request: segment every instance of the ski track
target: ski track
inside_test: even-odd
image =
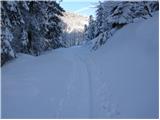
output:
[[[84,64],[87,71],[87,73],[89,77],[88,82],[89,82],[90,100],[91,118],[111,118],[116,116],[120,114],[120,113],[117,109],[117,104],[112,102],[111,97],[112,99],[112,96],[110,88],[111,87],[110,82],[107,78],[107,80],[101,79],[102,73],[100,68],[97,62],[93,59],[90,59],[93,57],[83,55],[81,56],[79,55],[78,57],[83,64]]]
[[[73,64],[73,68],[71,73],[69,82],[68,83],[66,88],[66,92],[62,99],[59,102],[59,109],[57,113],[56,118],[61,118],[63,115],[63,118],[77,118],[75,117],[84,118],[91,118],[92,116],[92,103],[91,86],[91,76],[89,71],[86,65],[77,54],[73,53],[72,55],[72,59],[74,56],[74,60],[70,59],[71,60]],[[84,110],[86,110],[86,113],[84,114],[79,113],[79,115],[73,115],[73,112],[68,113],[64,113],[65,110],[66,112],[67,107],[64,106],[67,106],[68,102],[72,102],[70,100],[74,101],[74,103],[79,101],[79,103],[81,99],[84,99],[83,100],[86,105],[85,104],[82,108],[81,105],[77,107],[80,108],[80,111],[76,111],[76,109],[74,110],[76,113],[81,112]],[[81,94],[80,96],[84,96],[84,98],[76,99],[79,95],[78,96],[73,93],[75,88],[80,88]],[[81,67],[79,68],[78,64],[81,64]],[[77,84],[77,82],[80,82],[80,84]],[[73,106],[76,107],[76,104]],[[86,75],[84,75],[85,73]],[[85,78],[83,77],[85,76]],[[79,100],[77,101],[75,100]]]
[[[77,69],[76,63],[72,60],[71,60],[73,64],[73,68],[71,73],[73,74],[70,75],[70,79],[68,83],[66,88],[66,92],[63,97],[59,102],[59,108],[56,118],[61,118],[59,117],[64,116],[62,115],[64,107],[63,109],[63,107],[65,103],[66,101],[67,103],[67,101],[70,97],[72,90],[73,85],[74,87],[74,80],[76,80],[77,74],[76,67]]]
[[[74,101],[76,100],[76,95],[72,97],[73,92],[74,88],[78,87],[79,84],[75,84],[79,81],[82,83],[80,85],[81,90],[82,89],[80,94],[85,94],[82,96],[87,96],[84,98],[86,102],[85,108],[82,109],[87,109],[88,116],[87,114],[83,116],[79,115],[74,117],[87,118],[100,118],[111,117],[115,115],[117,115],[116,105],[114,105],[111,101],[111,96],[109,88],[110,88],[110,85],[108,79],[107,81],[103,81],[101,78],[101,70],[97,63],[92,59],[88,58],[91,57],[86,54],[78,55],[78,53],[74,52],[72,55],[72,59],[74,56],[74,60],[70,59],[72,61],[73,65],[72,73],[69,81],[66,88],[66,92],[59,102],[59,107],[56,118],[59,118],[63,116],[65,118],[72,118],[73,114],[64,115],[64,113],[63,113],[67,108],[65,107],[71,99]],[[79,69],[77,65],[77,64],[81,64],[81,66]],[[86,76],[84,79],[83,76]],[[77,80],[79,80],[78,81],[74,81]]]
[[[89,72],[89,68],[86,63],[82,58],[83,57],[81,57],[77,55],[76,57],[80,60],[78,61],[81,61],[82,65],[83,64],[85,68],[87,73],[88,79],[86,79],[88,84],[89,98],[88,102],[89,100],[90,113],[89,111],[90,115],[90,119],[91,118],[93,117],[92,113],[93,113],[92,109],[93,111],[92,105],[93,107],[93,103],[92,92],[92,75],[90,71]]]
[[[97,62],[93,59],[91,59],[92,57],[88,55],[84,55],[84,54],[82,55],[77,55],[77,58],[84,64],[86,71],[88,75],[88,86],[90,94],[90,118],[105,118],[112,117],[118,115],[119,115],[119,113],[117,109],[117,104],[113,103],[112,103],[111,99],[110,86],[110,81],[108,80],[105,81],[102,79],[101,78],[102,75],[101,70]]]

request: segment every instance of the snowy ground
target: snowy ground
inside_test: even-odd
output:
[[[89,49],[85,47],[75,47],[55,50],[38,57],[33,57],[28,55],[20,54],[17,59],[2,67],[2,117],[5,118],[157,118],[158,116],[158,14],[156,16],[148,20],[128,25],[117,32],[115,34],[111,39],[109,39],[105,45],[96,51],[89,51]]]

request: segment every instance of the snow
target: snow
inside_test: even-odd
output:
[[[11,32],[10,32],[8,28],[5,28],[4,34],[5,32],[6,36],[5,36],[7,40],[11,42],[13,40],[13,36]],[[8,45],[10,44],[6,43],[7,46],[10,46]]]
[[[130,24],[124,27],[115,33],[113,37],[110,38],[104,46],[95,51],[90,51],[87,47],[83,46],[59,49],[47,53],[38,57],[23,54],[19,54],[17,59],[2,67],[2,118],[158,118],[158,14],[152,18],[139,22]]]
[[[86,24],[87,26],[88,22],[88,17],[82,16],[81,15],[69,12],[64,12],[63,15],[65,16],[61,16],[61,18],[64,23],[65,24],[67,25],[66,28],[64,24],[64,27],[66,32],[70,33],[75,31],[82,32],[84,31],[84,25]]]
[[[3,35],[1,36],[5,38],[2,38],[5,40],[3,41],[5,45],[3,46],[4,48],[4,50],[2,51],[0,51],[2,53],[4,51],[4,53],[7,53],[8,52],[11,57],[15,57],[15,54],[11,46],[10,42],[12,42],[13,38],[13,36],[11,32],[10,32],[8,28],[5,28],[4,33],[2,33]]]
[[[15,2],[11,2],[7,1],[7,5],[8,4],[10,8],[7,8],[14,12],[17,12],[17,7],[16,9],[17,4]]]
[[[82,16],[81,15],[69,12],[64,12],[63,15],[65,15],[60,17],[62,21],[61,25],[63,29],[62,40],[62,42],[60,42],[64,45],[63,46],[68,47],[75,46],[73,45],[78,45],[82,44],[82,43],[84,40],[84,33],[83,35],[84,29],[84,25],[86,24],[87,26],[88,22],[88,17]]]
[[[149,20],[138,23],[134,23],[129,25],[125,27],[119,31],[110,39],[107,42],[103,48],[98,50],[94,55],[98,60],[100,64],[100,68],[106,71],[102,71],[102,76],[101,74],[102,79],[109,79],[111,86],[112,97],[112,102],[118,103],[118,107],[117,109],[120,113],[119,118],[158,118],[158,18],[157,16]]]
[[[29,8],[26,2],[23,2],[22,6],[27,10],[29,11]]]

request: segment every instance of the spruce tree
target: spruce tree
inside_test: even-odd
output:
[[[1,4],[2,4],[1,8],[2,14],[1,13],[2,21],[2,25],[1,29],[2,31],[1,38],[2,36],[1,43],[1,55],[4,56],[11,56],[9,57],[5,57],[5,59],[3,59],[4,63],[10,59],[7,59],[15,56],[13,55],[9,55],[12,53],[16,54],[17,53],[25,53],[33,55],[37,55],[36,56],[40,54],[44,51],[61,47],[61,43],[60,38],[62,32],[60,24],[61,21],[59,17],[61,15],[63,15],[64,10],[55,2],[57,1],[2,1]],[[10,36],[10,38],[7,37]]]

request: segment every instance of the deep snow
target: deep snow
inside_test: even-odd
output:
[[[96,51],[90,51],[87,47],[83,46],[55,50],[38,57],[33,57],[28,55],[20,54],[17,59],[2,67],[2,118],[157,118],[158,116],[158,14],[153,17],[153,18],[128,25],[116,32],[112,38],[107,41],[107,43]]]

